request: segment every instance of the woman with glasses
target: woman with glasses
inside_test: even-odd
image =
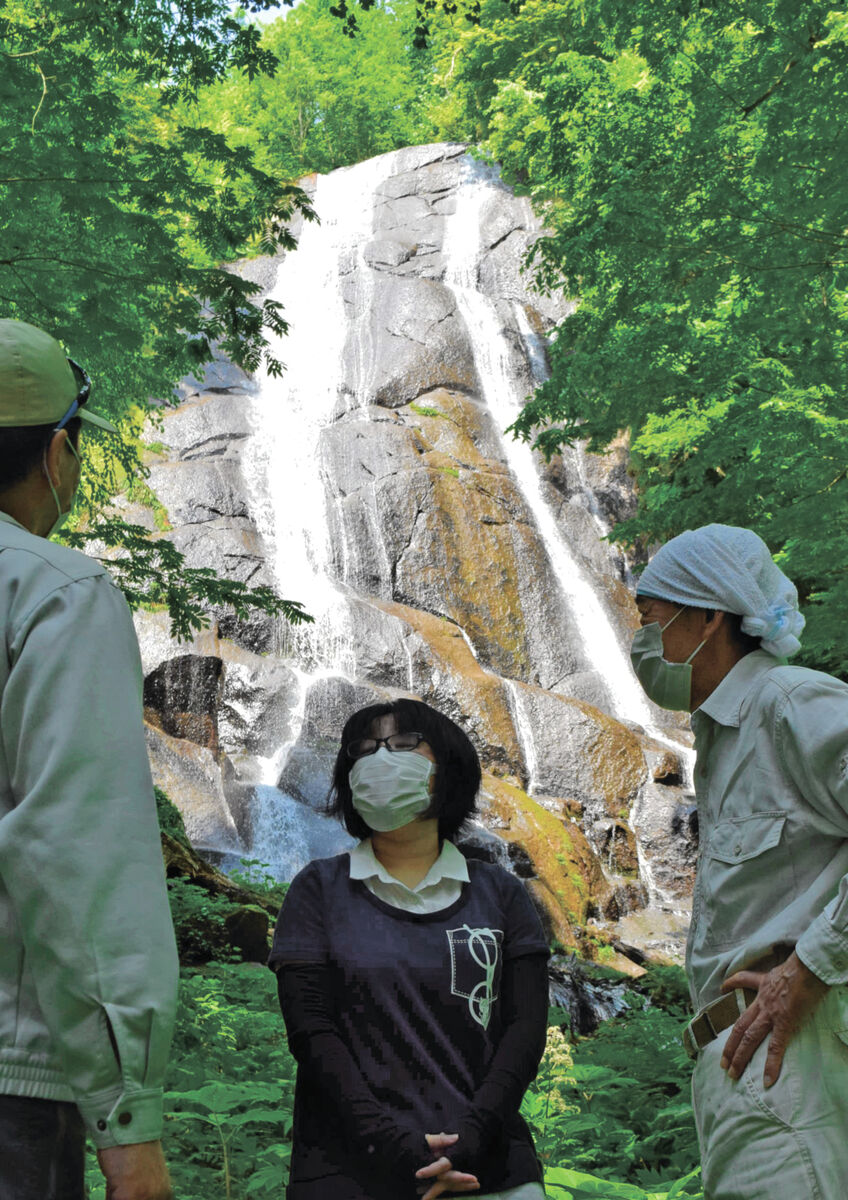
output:
[[[473,744],[454,722],[420,701],[399,700],[354,712],[342,731],[329,809],[360,842],[350,853],[313,861],[293,879],[278,920],[269,964],[276,972],[290,1049],[298,1062],[288,1200],[434,1200],[442,1194],[472,1193],[487,1200],[543,1200],[542,1169],[518,1106],[537,1071],[546,1040],[548,947],[540,922],[522,882],[499,866],[465,858],[451,841],[474,811],[482,774]]]

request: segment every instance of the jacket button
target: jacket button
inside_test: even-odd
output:
[[[736,844],[734,847],[734,854],[738,855],[741,854],[743,848],[741,844]]]
[[[118,1117],[118,1123],[123,1126],[125,1126],[131,1123],[132,1117],[131,1112],[121,1112]]]
[[[107,1122],[103,1119],[99,1119],[96,1124],[99,1131],[105,1131],[107,1128]]]

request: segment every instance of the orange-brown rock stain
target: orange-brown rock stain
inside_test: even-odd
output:
[[[484,456],[474,439],[484,435],[478,408],[462,394],[442,389],[423,395],[409,407],[405,417],[414,423],[427,447],[419,460],[428,473],[432,495],[424,519],[432,523],[431,535],[441,543],[443,563],[416,563],[418,577],[432,569],[443,591],[446,614],[461,624],[495,670],[511,678],[524,678],[530,670],[519,580],[535,573],[541,578],[546,570],[544,551],[527,519],[523,498],[502,462]],[[443,564],[450,564],[450,573],[445,580]]]
[[[518,786],[484,773],[482,803],[488,811],[492,826],[504,840],[519,844],[529,856],[537,876],[529,885],[550,919],[551,933],[563,946],[576,948],[580,943],[579,932],[574,926],[584,926],[592,907],[600,904],[608,889],[600,864],[583,833],[577,825],[545,809]]]
[[[608,816],[627,820],[630,807],[639,789],[648,778],[648,767],[642,745],[636,734],[593,705],[571,698],[568,703],[586,714],[597,728],[597,735],[588,747],[598,794],[603,800]]]
[[[432,657],[433,674],[444,673],[452,676],[458,697],[464,711],[473,715],[477,740],[491,754],[497,755],[513,773],[520,774],[523,762],[504,683],[499,677],[484,669],[474,656],[459,628],[449,620],[394,602],[372,600],[374,605],[402,621],[417,633],[426,644]]]

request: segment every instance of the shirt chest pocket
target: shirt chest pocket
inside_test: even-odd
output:
[[[704,864],[707,928],[705,932],[705,945],[716,948],[735,945],[755,932],[781,903],[781,899],[792,886],[791,863],[783,833],[786,817],[785,812],[773,811],[722,821],[716,825],[708,842]]]

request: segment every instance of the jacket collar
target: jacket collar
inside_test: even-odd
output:
[[[468,882],[469,878],[466,860],[459,850],[448,840],[444,838],[441,853],[422,881],[413,890],[417,890],[437,883],[447,878]],[[370,838],[365,838],[350,853],[350,878],[355,879],[376,878],[386,883],[397,885],[399,881],[387,871],[375,856]]]
[[[761,682],[764,675],[776,666],[783,664],[782,660],[762,650],[758,650],[745,655],[728,673],[693,715],[695,719],[701,714],[705,714],[721,725],[739,728],[743,703],[752,690]]]
[[[25,532],[29,532],[28,530],[9,514],[1,510],[0,511],[0,522],[5,522],[25,531]]]

